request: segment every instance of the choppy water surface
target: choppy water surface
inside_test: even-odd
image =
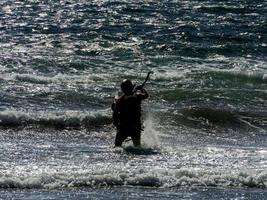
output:
[[[242,198],[253,199],[266,199],[267,170],[267,75],[266,52],[267,39],[266,30],[266,2],[249,0],[237,1],[100,1],[0,1],[0,156],[0,196],[5,199],[10,198],[20,199],[35,198],[70,198],[131,199],[150,198],[171,199],[175,198],[194,199]],[[151,97],[143,104],[145,129],[142,140],[144,148],[136,149],[129,146],[131,142],[126,143],[124,149],[112,149],[115,131],[111,124],[111,104],[122,79],[129,78],[138,83],[142,82],[149,70],[154,72],[146,87]]]

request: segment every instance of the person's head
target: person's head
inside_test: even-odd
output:
[[[123,93],[127,95],[132,93],[133,87],[133,85],[131,81],[127,79],[126,79],[122,81],[121,85],[121,89]]]

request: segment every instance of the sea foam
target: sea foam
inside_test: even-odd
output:
[[[68,170],[66,172],[42,173],[33,175],[29,174],[27,176],[15,175],[1,175],[0,180],[0,188],[21,188],[19,189],[28,188],[30,189],[35,188],[41,188],[52,189],[70,187],[99,187],[122,186],[158,187],[165,188],[194,186],[217,187],[236,187],[243,188],[241,187],[262,188],[262,189],[266,188],[267,182],[267,172],[266,170],[255,172],[251,171],[227,172],[214,172],[202,170],[186,169],[181,168],[181,169],[170,170],[162,169],[140,169],[130,170],[114,169],[94,171],[88,170],[80,170],[72,172]]]

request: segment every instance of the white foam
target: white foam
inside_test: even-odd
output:
[[[256,78],[263,80],[267,80],[266,79],[265,77],[267,75],[263,72],[265,71],[258,71],[260,70],[255,71],[251,71],[241,70],[242,71],[237,70],[234,70],[230,71],[230,72],[235,75],[240,75],[249,77]]]
[[[160,79],[167,79],[165,80],[174,79],[180,79],[184,78],[186,73],[190,71],[186,69],[179,70],[175,69],[165,68],[167,69],[157,70],[153,70],[153,76],[152,74],[151,79],[155,80]]]
[[[21,75],[16,75],[16,79],[20,81],[31,82],[29,83],[44,84],[51,83],[53,79],[48,77],[40,76],[25,74]]]
[[[224,171],[216,172],[192,169],[188,168],[184,169],[177,169],[173,170],[167,169],[148,169],[144,168],[138,169],[129,169],[125,168],[119,169],[104,169],[96,171],[88,170],[63,170],[60,172],[51,172],[53,173],[42,172],[39,174],[16,175],[12,174],[6,175],[0,177],[0,188],[42,188],[51,189],[67,187],[91,187],[126,186],[164,187],[165,188],[185,186],[225,187],[245,187],[266,188],[267,184],[267,171],[259,171],[261,172],[251,171],[228,172]]]
[[[4,76],[6,80],[11,80],[11,78],[16,79],[20,81],[33,83],[40,84],[58,83],[67,82],[75,82],[92,83],[96,80],[105,80],[110,78],[110,75],[106,73],[89,73],[88,71],[88,74],[78,75],[70,75],[62,74],[60,73],[54,76],[47,77],[45,76],[29,74],[16,74],[12,76],[8,76],[7,74]],[[6,77],[10,77],[9,79]]]
[[[0,113],[0,125],[22,125],[33,124],[63,126],[79,126],[84,124],[89,126],[92,125],[87,123],[90,123],[97,122],[97,119],[102,120],[105,118],[110,118],[108,111],[109,110],[101,110],[89,112],[73,111],[50,112],[34,112],[34,113],[18,111],[14,110],[6,110],[1,112]]]

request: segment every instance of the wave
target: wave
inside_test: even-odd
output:
[[[24,189],[41,188],[48,189],[80,187],[109,187],[113,186],[118,187],[159,187],[163,188],[184,187],[239,187],[260,188],[265,189],[267,185],[267,171],[251,172],[253,171],[225,172],[213,172],[201,170],[180,169],[172,170],[149,170],[142,169],[126,171],[117,170],[105,170],[94,172],[87,170],[81,170],[77,172],[71,172],[53,173],[45,173],[25,176],[5,175],[0,177],[0,188],[15,188]]]
[[[18,74],[14,76],[17,81],[36,84],[43,84],[69,82],[79,82],[91,83],[95,81],[104,80],[108,79],[109,75],[102,73],[93,74],[89,73],[91,74],[75,75],[57,74],[58,75],[48,77],[44,76],[27,74]]]
[[[248,89],[256,89],[264,91],[264,89],[266,86],[267,81],[266,76],[266,72],[262,70],[263,71],[248,71],[240,69],[238,70],[208,70],[210,71],[192,73],[187,75],[188,78],[193,78],[193,80],[192,84],[197,84],[202,85],[202,87],[214,88],[237,89],[242,90],[247,88]]]
[[[219,71],[214,71],[200,72],[191,73],[185,73],[183,78],[178,79],[178,77],[167,86],[164,79],[160,81],[168,87],[159,91],[158,95],[163,99],[171,102],[184,103],[192,105],[209,104],[209,105],[214,104],[215,106],[220,105],[231,105],[237,109],[240,108],[250,108],[256,110],[261,110],[264,106],[264,100],[266,100],[266,73],[262,71],[263,72]]]
[[[246,71],[239,69],[242,71],[237,70],[223,71],[212,71],[205,73],[209,76],[214,76],[218,78],[226,79],[230,79],[237,78],[242,82],[254,81],[256,83],[266,83],[267,81],[266,77],[267,75],[265,71]]]
[[[196,120],[205,122],[205,124],[209,124],[226,125],[233,126],[241,128],[249,128],[263,130],[267,127],[267,113],[265,112],[243,112],[231,110],[217,108],[201,107],[189,107],[191,108],[182,109],[181,112],[183,116],[187,119],[195,121]]]
[[[64,111],[66,112],[42,112],[30,113],[18,111],[11,110],[8,110],[0,112],[0,126],[5,127],[28,126],[32,125],[45,126],[59,128],[76,128],[80,127],[91,128],[97,127],[111,123],[111,117],[107,110],[104,110],[92,112]]]
[[[258,10],[255,8],[250,7],[246,6],[224,6],[226,5],[217,6],[211,5],[213,6],[200,6],[194,7],[199,9],[203,12],[219,14],[218,13],[228,13],[241,14],[252,13]]]
[[[38,84],[47,84],[52,83],[52,79],[47,77],[36,76],[32,75],[16,75],[16,77],[15,77],[18,81],[31,83]]]
[[[157,82],[162,83],[162,82],[166,84],[166,81],[172,80],[174,86],[178,86],[191,89],[196,88],[208,88],[216,90],[217,89],[237,89],[237,88],[241,90],[245,88],[249,88],[253,87],[252,84],[255,85],[255,89],[260,89],[263,91],[266,86],[267,80],[267,75],[265,70],[260,70],[250,71],[252,70],[247,71],[242,69],[224,70],[215,70],[210,68],[209,66],[201,65],[201,69],[194,71],[188,71],[187,69],[181,68],[179,70],[175,69],[161,69],[159,70],[155,69],[152,78]],[[217,58],[219,63],[221,58]],[[261,62],[259,65],[263,65]],[[202,70],[205,69],[205,71]]]
[[[198,108],[192,107],[194,108],[184,109],[182,112],[184,116],[194,118],[207,120],[212,123],[239,123],[239,116],[234,113],[230,111],[224,110],[218,110],[210,108]]]
[[[57,111],[44,112],[46,111],[38,112],[25,112],[13,110],[6,110],[0,112],[0,127],[4,127],[9,128],[33,126],[42,127],[49,127],[62,129],[67,128],[96,128],[104,126],[112,123],[112,117],[111,110],[105,109],[106,110],[90,111]],[[231,110],[217,108],[205,107],[194,107],[184,108],[179,110],[180,115],[175,115],[171,117],[178,117],[180,121],[186,124],[189,122],[194,122],[196,121],[202,123],[203,122],[208,125],[223,125],[232,126],[242,128],[242,127],[247,128],[265,129],[267,126],[267,112],[242,112]],[[178,113],[175,110],[174,113]]]

